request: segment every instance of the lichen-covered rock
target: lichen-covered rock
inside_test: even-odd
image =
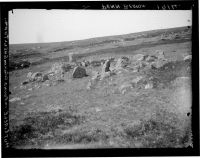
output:
[[[87,76],[85,68],[78,66],[76,67],[75,67],[72,74],[73,78],[81,78]]]

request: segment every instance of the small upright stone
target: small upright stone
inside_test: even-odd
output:
[[[104,73],[110,71],[110,60],[108,60],[110,59],[106,60],[102,68],[102,73]]]
[[[74,62],[74,53],[70,53],[68,54],[69,60],[69,62]]]

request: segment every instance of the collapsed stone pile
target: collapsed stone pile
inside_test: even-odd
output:
[[[140,75],[140,70],[142,74],[142,72],[147,70],[154,69],[159,69],[168,62],[163,51],[159,50],[156,50],[154,54],[150,55],[148,55],[138,54],[129,58],[130,57],[121,57],[115,60],[109,60],[109,59],[105,61],[100,72],[97,72],[93,73],[92,77],[89,81],[87,87],[87,89],[91,89],[95,87],[99,81],[103,80],[107,78],[110,78],[110,80],[113,78],[112,75],[117,75],[121,73],[120,78],[127,75],[134,73],[135,73],[136,78],[132,80],[121,82],[114,84],[109,81],[109,85],[117,85],[119,86],[118,90],[123,94],[127,91],[133,88],[137,88],[148,89],[156,88],[158,86],[158,82],[156,78],[152,77],[153,78],[147,78],[143,76]],[[112,66],[114,61],[114,67],[110,67]]]
[[[64,81],[64,76],[66,72],[73,70],[71,73],[72,78],[82,78],[88,76],[86,69],[90,69],[97,66],[101,66],[101,71],[93,71],[90,79],[87,85],[87,89],[91,89],[95,87],[99,81],[101,83],[102,80],[107,82],[107,81],[113,78],[113,76],[118,75],[121,77],[131,74],[135,74],[136,78],[128,81],[115,84],[119,86],[118,90],[123,94],[127,91],[133,88],[139,87],[145,89],[150,89],[156,87],[156,83],[154,78],[146,78],[140,75],[141,73],[145,72],[150,69],[158,69],[162,67],[168,62],[163,51],[157,50],[154,54],[150,55],[137,54],[131,57],[123,56],[116,59],[114,58],[103,59],[95,61],[88,61],[84,60],[81,62],[68,62],[58,62],[52,65],[49,71],[44,73],[38,72],[33,72],[35,73],[29,72],[27,75],[27,80],[22,83],[23,85],[27,84],[31,82],[51,82]],[[183,59],[185,61],[191,61],[191,54]],[[113,84],[109,81],[109,85]]]
[[[31,82],[44,82],[48,81],[55,82],[64,81],[64,74],[72,69],[74,69],[72,75],[73,78],[81,78],[85,76],[86,76],[86,72],[85,68],[76,66],[75,64],[71,64],[62,62],[58,62],[53,64],[49,71],[43,73],[39,72],[29,72],[27,75],[27,80],[26,80],[21,84],[23,85],[27,84]]]

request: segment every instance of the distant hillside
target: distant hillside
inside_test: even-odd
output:
[[[129,40],[142,37],[146,38],[151,37],[157,36],[160,34],[166,33],[169,32],[173,32],[175,33],[187,30],[189,26],[187,27],[179,27],[166,29],[152,30],[141,32],[127,34],[111,36],[98,37],[94,38],[86,39],[82,40],[70,41],[57,42],[49,43],[39,43],[21,44],[10,44],[10,49],[26,48],[35,47],[36,49],[39,48],[45,47],[51,45],[51,47],[61,47],[64,45],[77,46],[75,45],[82,46],[88,46],[88,44],[92,44],[108,42],[117,42],[121,40]]]

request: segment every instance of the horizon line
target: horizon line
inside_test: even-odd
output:
[[[182,28],[190,26],[190,27],[193,25],[185,25],[183,26],[175,27],[163,28],[151,30],[147,30],[136,32],[121,34],[111,35],[101,36],[93,37],[89,38],[81,39],[66,41],[60,41],[50,42],[34,43],[9,43],[9,45],[20,45],[24,44],[22,45],[37,44],[44,44],[57,43],[72,42],[78,41],[89,40],[97,38],[101,38],[115,36],[120,36],[132,34],[143,33],[143,32],[156,31],[170,29],[178,28]]]

